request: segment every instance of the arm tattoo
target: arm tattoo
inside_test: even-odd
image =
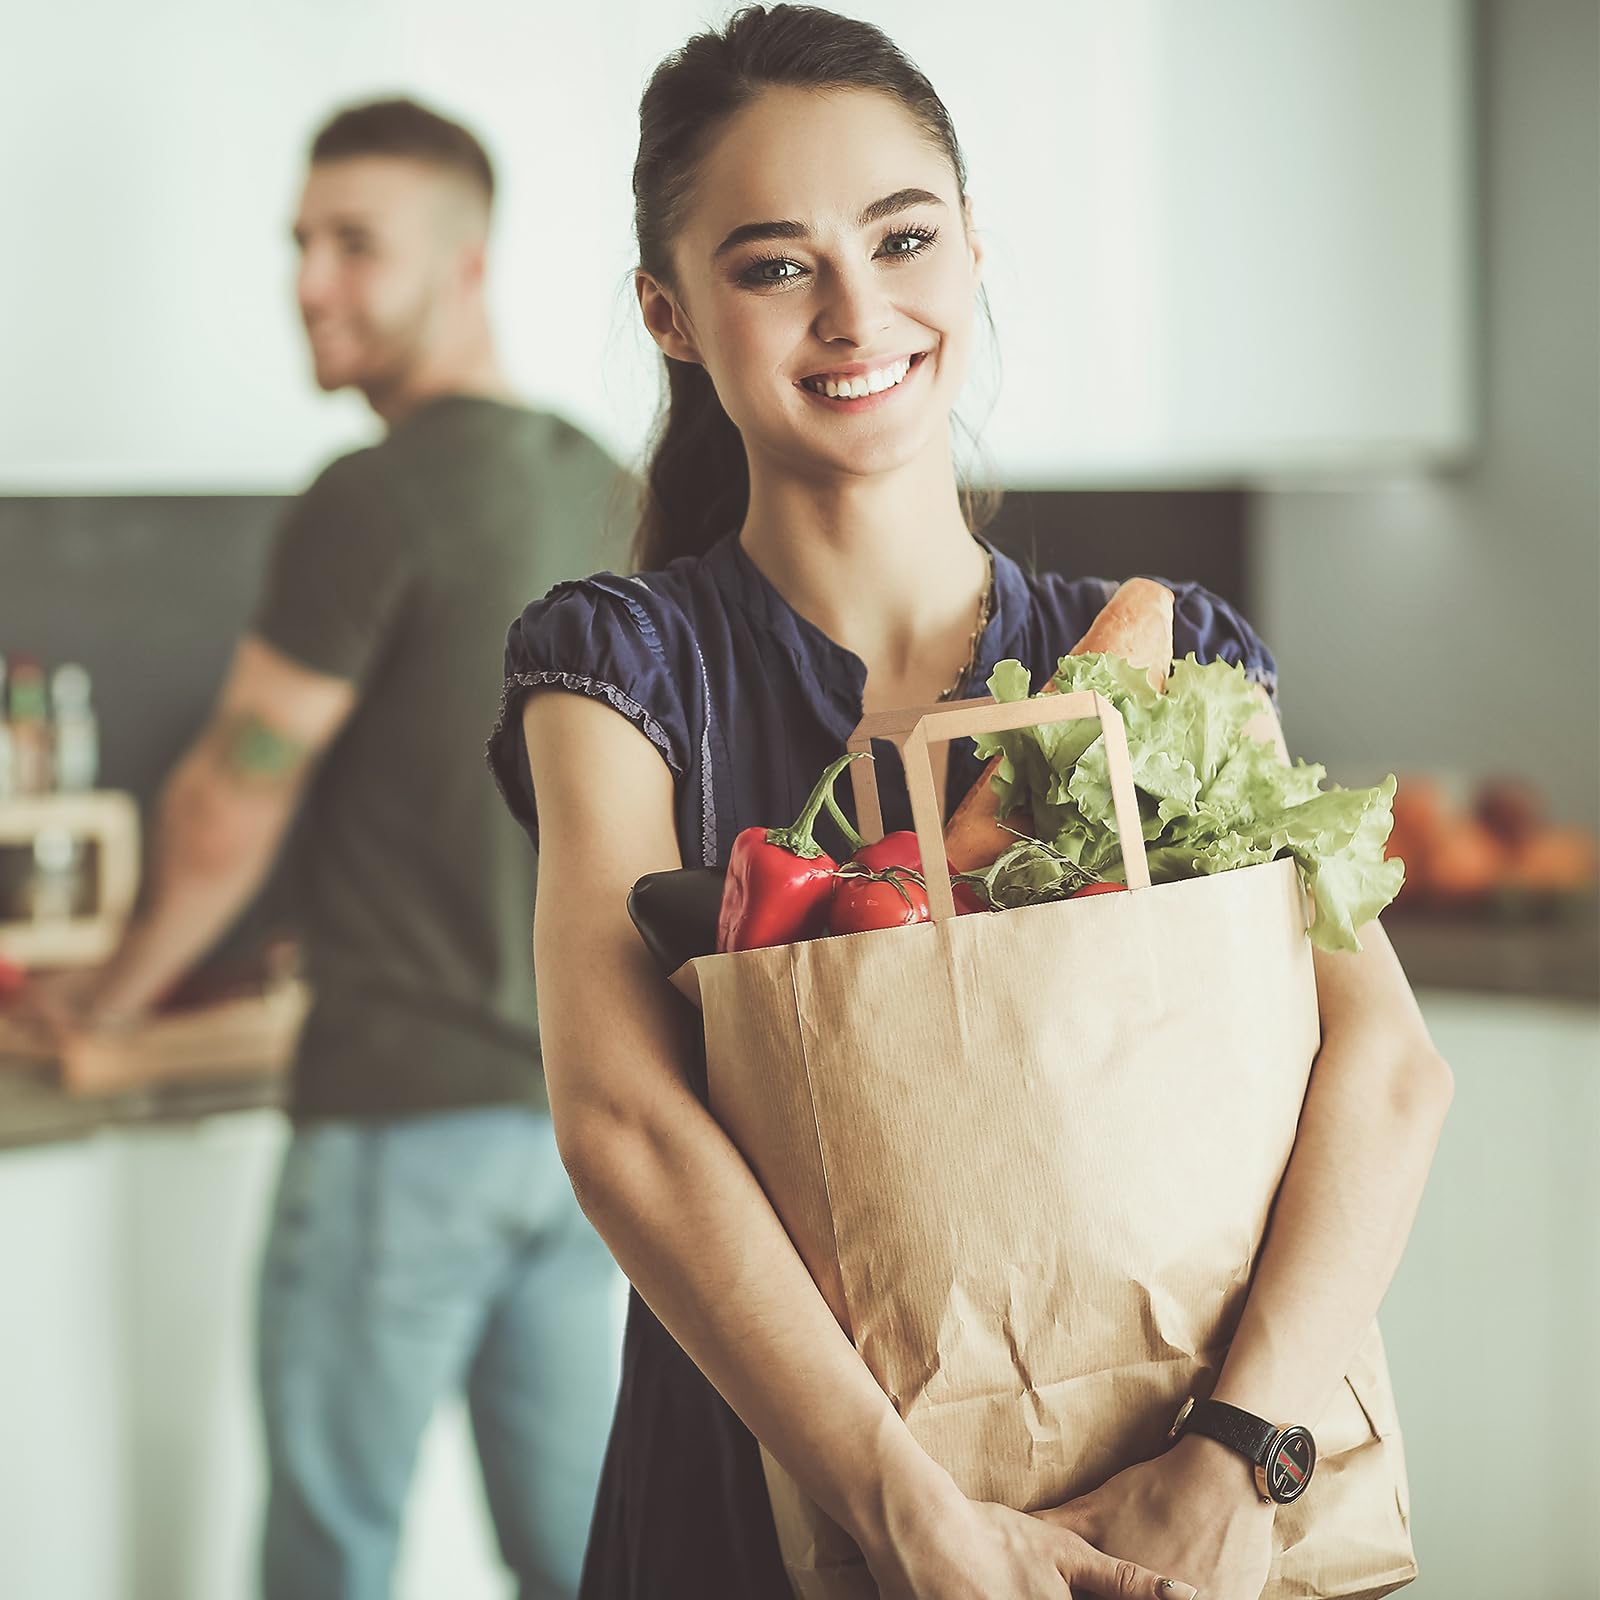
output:
[[[272,787],[287,786],[298,778],[310,755],[307,742],[279,730],[255,712],[234,712],[221,714],[212,725],[211,743],[221,766],[230,777],[257,785]]]

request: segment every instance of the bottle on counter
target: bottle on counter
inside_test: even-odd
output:
[[[66,921],[82,913],[88,887],[86,853],[83,841],[66,829],[53,827],[40,830],[33,842],[33,869],[29,886],[28,911],[34,922]]]
[[[98,777],[99,749],[97,718],[91,704],[91,682],[88,672],[80,665],[69,663],[56,668],[51,680],[51,706],[54,716],[54,780],[56,789],[62,792],[81,793],[93,790]]]
[[[13,659],[9,676],[9,729],[14,792],[21,797],[48,793],[52,786],[52,743],[44,672],[39,663],[30,657],[18,656]]]

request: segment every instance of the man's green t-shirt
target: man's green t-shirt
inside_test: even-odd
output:
[[[554,416],[476,396],[433,399],[399,424],[382,443],[338,460],[294,503],[279,533],[253,631],[276,649],[313,670],[357,682],[359,701],[314,774],[292,851],[314,1001],[298,1050],[291,1102],[296,1117],[369,1116],[512,1102],[545,1104],[532,973],[533,856],[484,771],[484,738],[500,686],[507,621],[556,583],[617,563],[620,552],[605,530],[619,526],[626,480],[597,443]]]

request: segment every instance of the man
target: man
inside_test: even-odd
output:
[[[483,295],[493,175],[473,135],[414,103],[395,100],[343,111],[316,137],[294,233],[300,254],[298,296],[320,387],[358,389],[388,428],[383,442],[334,462],[292,506],[279,532],[263,598],[207,725],[163,792],[148,896],[121,946],[79,1001],[78,1027],[104,1028],[135,1017],[213,942],[260,885],[293,818],[313,1002],[291,1083],[294,1124],[265,1258],[260,1299],[260,1378],[271,1479],[263,1558],[267,1600],[376,1600],[387,1593],[419,1437],[439,1397],[464,1385],[500,1545],[526,1600],[574,1592],[615,1389],[621,1282],[605,1249],[581,1216],[559,1161],[542,1092],[530,952],[533,888],[524,839],[492,790],[482,755],[508,620],[527,598],[605,563],[596,542],[620,480],[602,449],[562,421],[516,404],[497,359]]]

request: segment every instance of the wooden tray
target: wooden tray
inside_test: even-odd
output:
[[[71,1095],[97,1096],[188,1080],[283,1073],[288,1068],[309,1003],[309,988],[292,978],[256,994],[222,1000],[189,1010],[160,1014],[128,1030],[77,1039],[62,1052],[35,1030],[0,1018],[0,1054],[35,1062],[55,1060],[63,1088]]]

